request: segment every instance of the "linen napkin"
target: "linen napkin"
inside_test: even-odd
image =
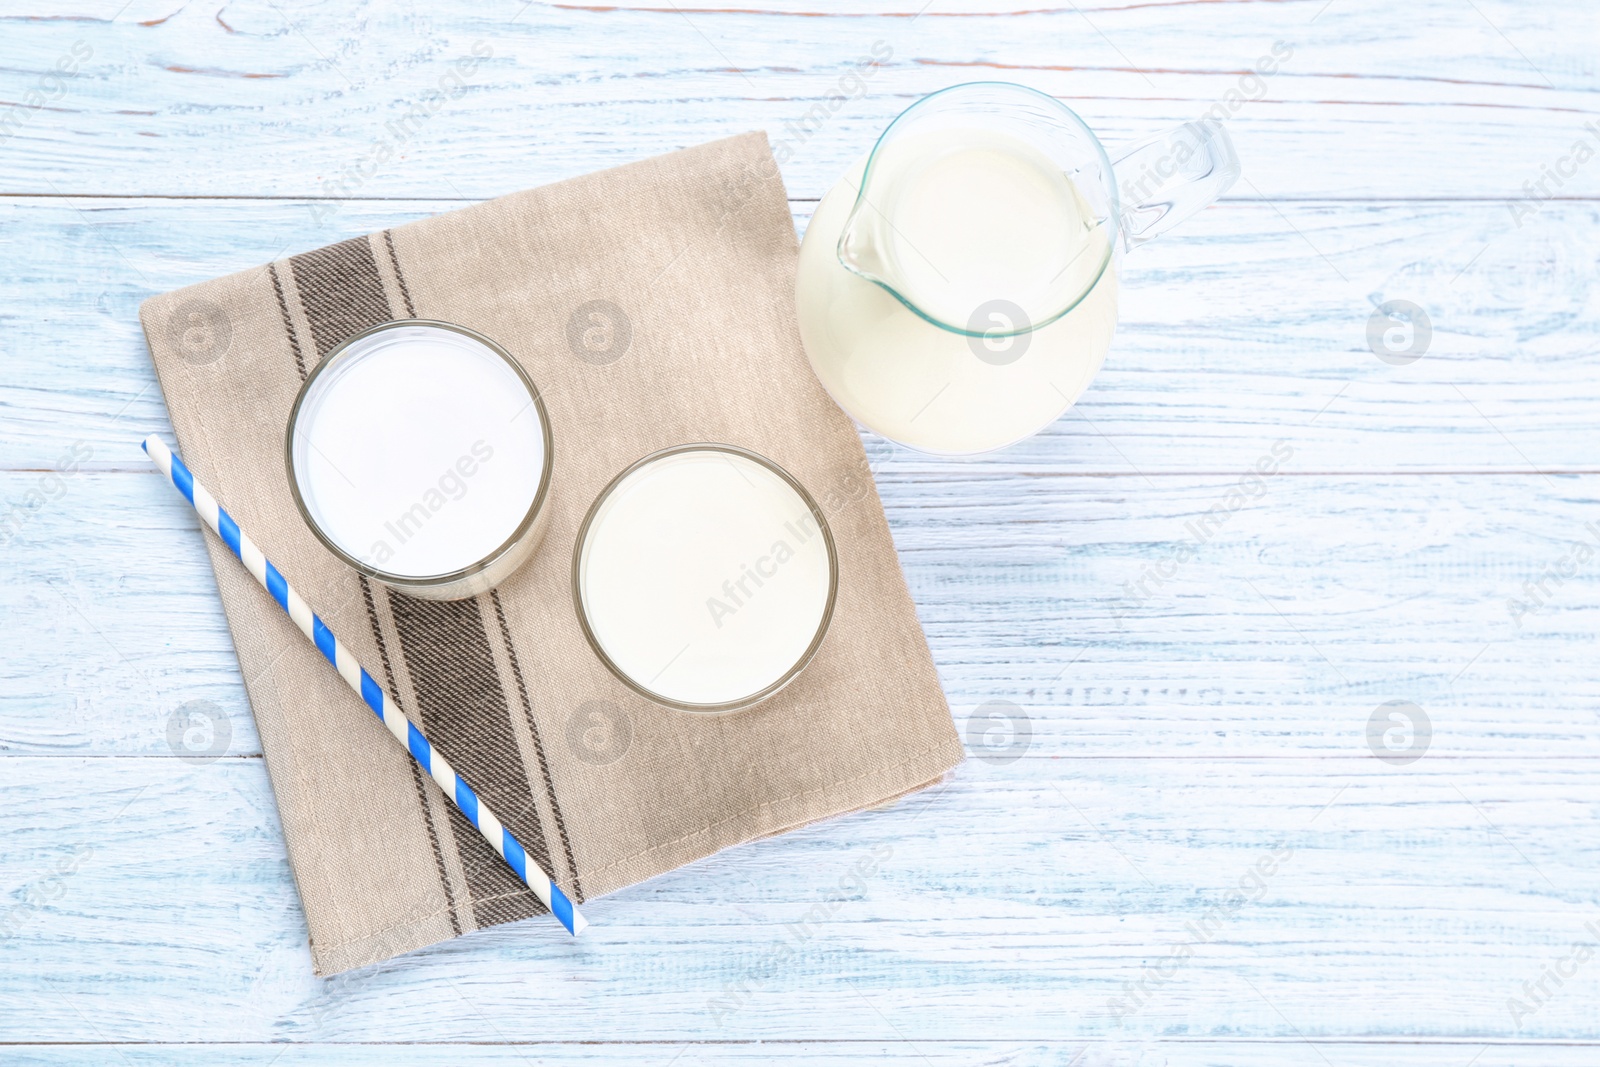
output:
[[[146,300],[140,315],[184,459],[524,844],[539,864],[578,902],[611,892],[740,843],[880,803],[932,783],[961,760],[961,750],[857,434],[808,369],[792,308],[797,245],[782,182],[763,134],[751,133],[547,186],[340,243]],[[352,573],[316,541],[292,505],[283,456],[287,414],[306,372],[348,335],[399,317],[440,319],[467,326],[499,342],[527,371],[547,403],[556,452],[548,533],[533,560],[497,589],[471,599],[443,603],[409,598]],[[734,443],[770,457],[791,472],[821,504],[838,543],[838,605],[822,649],[792,685],[752,710],[717,717],[672,711],[631,693],[597,660],[582,636],[569,584],[575,533],[591,502],[617,472],[654,449],[696,440]],[[320,975],[339,973],[481,928],[542,914],[542,907],[208,530],[205,535],[263,747]]]

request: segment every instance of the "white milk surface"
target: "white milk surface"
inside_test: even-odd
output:
[[[880,151],[869,195],[888,222],[886,257],[897,289],[936,318],[966,327],[974,309],[990,299],[1005,298],[1018,303],[1033,320],[1041,321],[1083,292],[1096,279],[1106,248],[1103,233],[1093,228],[1094,216],[1072,182],[1044,153],[1015,137],[994,131],[974,129],[914,134],[889,143]]]
[[[789,484],[759,463],[731,453],[705,450],[680,453],[659,459],[629,474],[603,502],[590,525],[580,557],[580,587],[585,613],[595,638],[614,664],[643,689],[680,703],[723,704],[750,697],[781,679],[802,657],[818,631],[829,598],[830,564],[824,537],[804,501]]]
[[[350,555],[381,570],[408,578],[448,574],[484,559],[511,538],[536,496],[544,462],[544,440],[538,412],[522,380],[495,352],[470,337],[434,327],[408,326],[385,331],[361,343],[358,354],[321,375],[302,407],[292,448],[295,470],[308,511],[327,536]]]

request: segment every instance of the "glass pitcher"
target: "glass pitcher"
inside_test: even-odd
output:
[[[1095,134],[1072,110],[1046,94],[1012,83],[980,82],[950,87],[916,101],[890,124],[871,151],[821,200],[804,237],[798,266],[797,309],[803,344],[820,381],[847,412],[875,432],[920,451],[946,455],[978,454],[1010,445],[1050,425],[1076,401],[1102,364],[1114,332],[1121,253],[1166,231],[1219,197],[1239,176],[1238,160],[1226,131],[1213,119],[1190,122],[1130,147],[1113,163]]]

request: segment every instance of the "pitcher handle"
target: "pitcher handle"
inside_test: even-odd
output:
[[[1164,233],[1220,198],[1235,182],[1242,171],[1230,136],[1218,120],[1208,118],[1188,122],[1133,145],[1116,158],[1113,165],[1121,200],[1121,227],[1126,249],[1132,249]]]

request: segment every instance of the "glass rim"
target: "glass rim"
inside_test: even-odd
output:
[[[343,340],[307,374],[292,405],[286,427],[284,455],[290,491],[299,514],[314,536],[343,562],[365,576],[404,591],[445,586],[485,571],[514,549],[526,537],[542,513],[549,494],[553,471],[553,438],[549,417],[538,388],[516,360],[498,343],[472,329],[442,320],[410,318],[387,321],[359,332]],[[339,360],[351,356],[350,348],[367,338],[396,329],[422,326],[455,332],[481,344],[507,364],[526,389],[540,421],[544,452],[538,487],[527,511],[505,542],[480,559],[455,570],[436,575],[402,575],[386,571],[358,559],[334,542],[314,519],[300,489],[294,465],[294,439],[303,405],[319,377]]]
[[[950,85],[922,96],[903,109],[876,138],[868,155],[857,194],[843,224],[835,253],[841,266],[883,290],[924,321],[946,331],[970,338],[1006,338],[1025,335],[1052,325],[1076,309],[1098,285],[1117,259],[1121,212],[1120,195],[1113,165],[1099,136],[1071,107],[1052,95],[1020,83],[989,79]],[[1090,283],[1065,306],[1036,322],[1008,331],[979,331],[935,317],[886,280],[870,274],[864,274],[845,261],[841,251],[854,219],[866,200],[866,191],[881,150],[899,126],[944,95],[972,90],[1016,91],[1042,101],[1065,117],[1068,122],[1088,137],[1104,170],[1111,213],[1095,226],[1108,225],[1107,248]]]
[[[838,555],[831,529],[819,505],[799,481],[778,463],[752,450],[735,445],[712,442],[692,442],[656,450],[631,463],[609,481],[594,500],[579,527],[574,544],[571,575],[573,602],[587,644],[613,676],[635,693],[655,703],[680,711],[704,714],[728,713],[748,708],[766,700],[793,681],[814,658],[828,632],[836,604],[839,579]],[[582,581],[584,552],[591,527],[602,506],[631,475],[648,466],[673,456],[693,452],[719,452],[746,458],[774,474],[797,493],[818,524],[827,553],[829,574],[827,595],[816,631],[806,649],[778,679],[752,694],[717,703],[684,702],[657,692],[632,678],[606,652],[592,628],[584,602]]]

